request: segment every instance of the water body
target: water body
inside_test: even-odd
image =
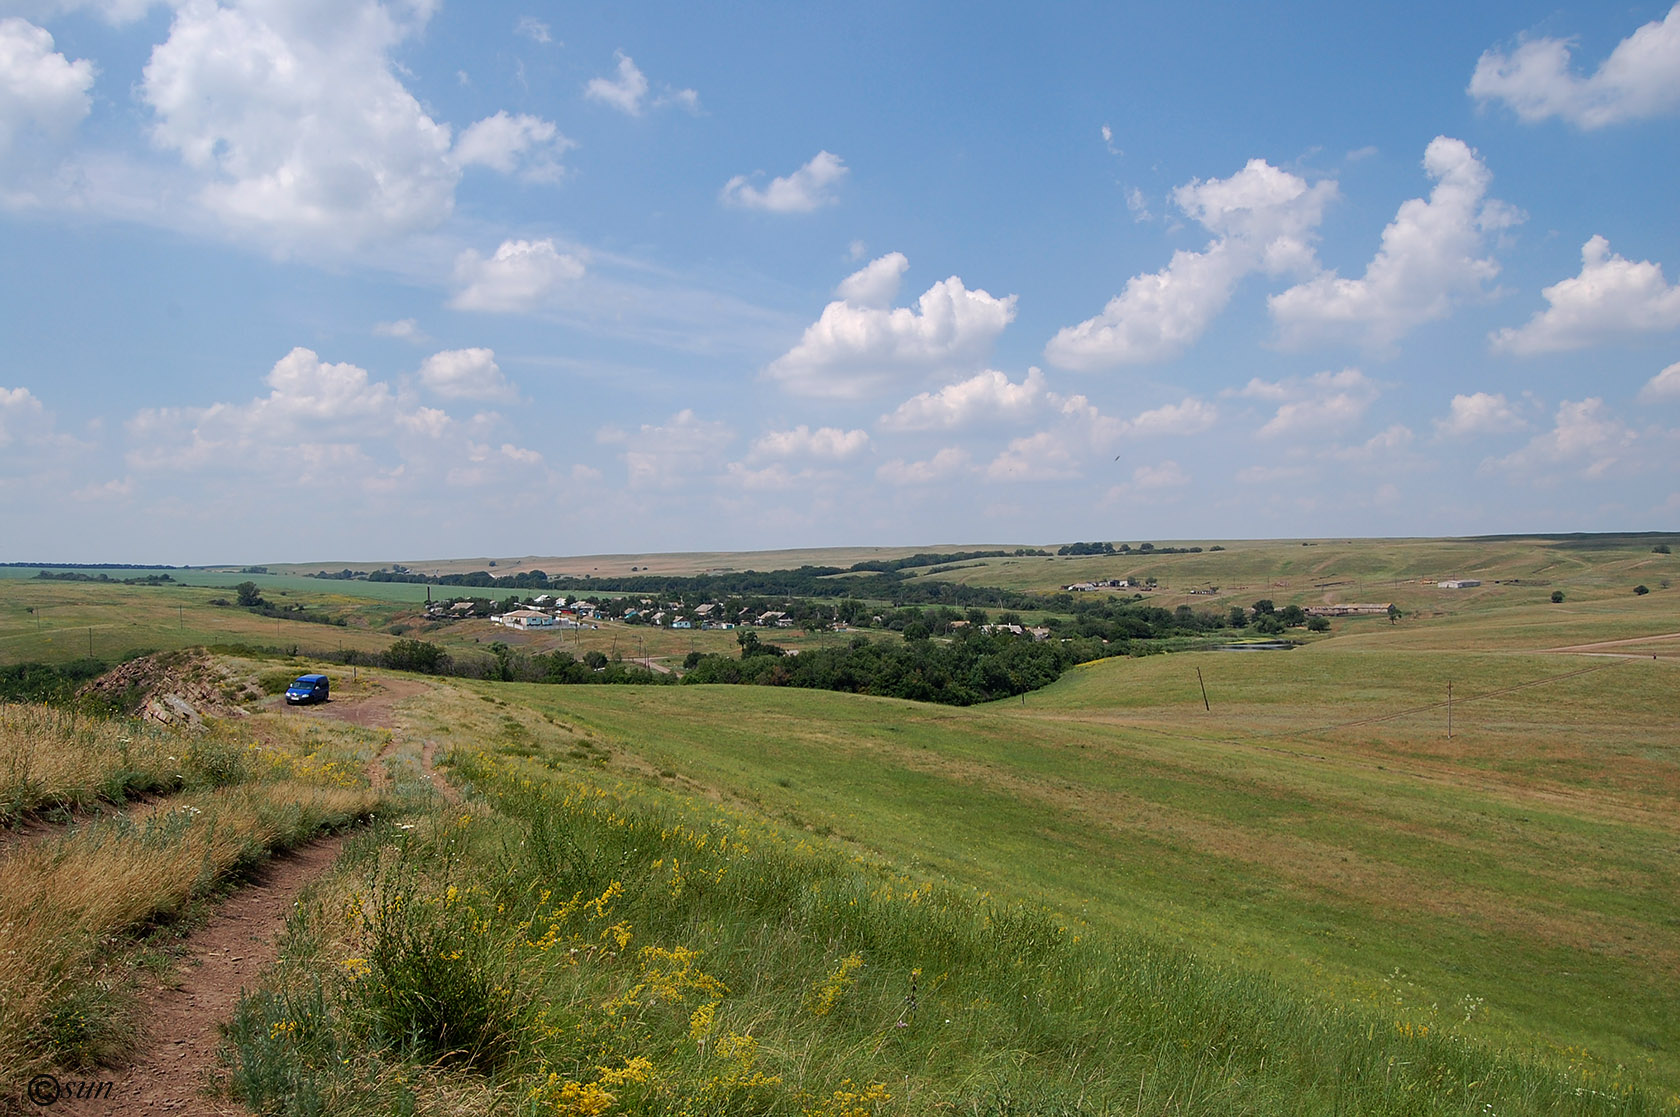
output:
[[[1216,651],[1243,652],[1261,651],[1292,650],[1300,645],[1286,641],[1264,641],[1219,645],[1212,649]]]

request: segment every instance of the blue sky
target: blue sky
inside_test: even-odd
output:
[[[991,541],[1144,540],[1673,528],[1680,511],[1680,6],[1584,4],[1194,6],[945,4],[559,6],[393,0],[0,0],[0,560],[285,561]]]

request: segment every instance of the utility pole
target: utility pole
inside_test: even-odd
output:
[[[1207,712],[1211,712],[1211,706],[1210,706],[1201,670],[1198,665],[1197,670],[1198,680],[1204,700],[1204,707]]]
[[[1453,715],[1452,700],[1453,684],[1449,681],[1447,688],[1447,703],[1448,725],[1447,735],[1450,740],[1453,736]]]

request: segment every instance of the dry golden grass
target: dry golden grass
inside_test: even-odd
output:
[[[269,733],[267,746],[238,742],[223,728],[188,736],[160,734],[147,747],[165,748],[163,764],[217,773],[227,786],[192,789],[126,813],[21,841],[0,854],[0,1081],[21,1081],[61,1057],[53,1038],[65,1008],[99,983],[102,968],[123,945],[112,938],[178,912],[242,866],[370,813],[380,800],[362,776],[357,735],[310,728]],[[46,756],[68,755],[90,740],[114,746],[145,731],[130,723],[71,719],[52,711],[7,709],[13,744],[35,742]],[[65,760],[53,772],[102,776],[97,758],[82,769]]]
[[[128,796],[180,787],[184,775],[178,755],[185,750],[181,738],[157,726],[80,715],[72,711],[36,705],[0,704],[0,826],[10,826],[29,814],[56,809],[81,809],[98,802],[120,803]]]

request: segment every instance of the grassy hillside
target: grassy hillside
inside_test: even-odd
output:
[[[1033,1112],[1000,1098],[1056,1097],[1062,1112],[1483,1112],[1642,1111],[1648,1101],[1680,1110],[1680,810],[1679,562],[1644,539],[1235,544],[1198,555],[989,560],[948,576],[1039,590],[1082,579],[1154,572],[1165,605],[1394,599],[1406,617],[1337,619],[1328,635],[1290,653],[1178,653],[1087,664],[1024,699],[965,709],[770,687],[567,687],[439,682],[401,711],[406,733],[447,749],[476,799],[472,841],[448,837],[447,817],[418,817],[455,860],[411,866],[439,896],[474,885],[521,915],[509,925],[473,908],[503,956],[529,906],[527,852],[542,817],[566,818],[575,847],[557,857],[597,899],[614,879],[637,896],[612,903],[643,946],[700,951],[694,966],[732,990],[713,1037],[754,1036],[759,1062],[718,1064],[689,1030],[708,998],[678,997],[683,1011],[637,1012],[634,1035],[594,1011],[648,976],[629,953],[598,974],[531,977],[586,1043],[520,1047],[477,1097],[423,1050],[402,1057],[450,1103],[431,1112],[577,1112],[590,1086],[618,1097],[621,1111],[657,1112],[682,1090],[776,1076],[764,1112],[925,1113],[929,1099],[962,1112]],[[112,643],[350,641],[381,648],[399,605],[318,598],[360,621],[342,630],[206,606],[210,590],[0,582],[0,661],[85,655],[85,626]],[[990,904],[1041,915],[1057,932],[1028,950],[1047,1000],[998,1032],[970,1019],[953,1040],[881,1030],[921,962],[905,936],[949,935],[963,1004],[996,1005],[1036,987],[956,957],[984,943]],[[320,1051],[260,1050],[256,1040],[297,1008],[301,985],[252,1003],[246,1055],[255,1099],[305,1061],[325,1095],[382,1097],[394,1071],[356,1055],[341,1076]],[[672,857],[708,872],[805,881],[823,900],[778,907],[730,884],[704,905],[670,880]],[[670,836],[679,823],[698,834],[750,829],[755,847],[808,845],[793,861],[708,860]],[[891,877],[902,892],[933,888],[961,927],[872,907],[860,923],[841,911]],[[833,978],[838,1004],[858,990],[857,1016],[835,1033],[789,1009]],[[320,1008],[373,1040],[397,1026],[362,991]],[[347,965],[362,948],[321,922],[299,930],[298,956]],[[343,895],[371,896],[392,855],[371,848],[343,880]],[[461,653],[502,633],[458,625],[438,635]],[[655,655],[681,655],[692,636],[639,630]],[[600,938],[614,922],[557,923],[559,936]],[[668,1077],[636,1082],[625,1069],[642,1053]],[[1178,1042],[1219,1052],[1223,1065],[1165,1053]],[[1446,592],[1435,580],[1482,576],[1482,588]],[[892,1100],[840,1102],[879,1086]],[[858,952],[868,979],[838,972]],[[1173,1003],[1170,1028],[1144,1008]],[[597,648],[624,632],[586,633]],[[1144,1030],[1115,1032],[1116,1013]],[[1219,595],[1171,596],[1207,584]],[[968,1044],[977,1059],[945,1064]]]
[[[674,788],[735,802],[943,880],[1050,905],[1096,927],[1145,933],[1274,976],[1302,991],[1375,1005],[1423,1025],[1457,1017],[1467,1033],[1560,1060],[1582,1053],[1598,1067],[1634,1066],[1672,1087],[1680,1085],[1680,1036],[1673,990],[1680,963],[1672,930],[1680,919],[1671,884],[1680,865],[1675,814],[1680,704],[1668,679],[1673,663],[1459,655],[1425,658],[1367,653],[1345,662],[1327,645],[1286,655],[1169,656],[1094,664],[1021,704],[958,711],[847,696],[730,688],[586,693],[584,688],[497,688],[493,705],[441,701],[425,714],[436,732],[484,738],[513,716],[543,755],[566,756],[585,741]],[[1455,737],[1445,740],[1444,680],[1456,680]],[[1206,674],[1217,712],[1203,712],[1193,670]]]
[[[1662,579],[1680,577],[1680,556],[1651,553],[1660,541],[1680,547],[1680,535],[1588,540],[1522,539],[1466,540],[1234,541],[1221,550],[1179,555],[1129,555],[1039,558],[1030,557],[977,560],[938,577],[970,584],[1047,593],[1074,582],[1110,578],[1156,578],[1162,587],[1155,596],[1170,606],[1187,602],[1201,608],[1268,597],[1280,604],[1346,601],[1393,601],[1406,611],[1455,613],[1546,601],[1554,588],[1591,599],[1625,593],[1642,581],[1655,590]],[[1438,581],[1465,578],[1481,579],[1485,586],[1467,591],[1439,591]],[[1218,587],[1218,594],[1187,596],[1187,591]],[[1496,580],[1521,580],[1521,586],[1492,586]]]
[[[242,1004],[230,1036],[235,1090],[262,1112],[771,1115],[857,1117],[944,1112],[975,1114],[1632,1114],[1663,1111],[1636,1071],[1570,1049],[1524,1058],[1495,1050],[1478,1001],[1426,1007],[1411,976],[1395,973],[1369,997],[1352,984],[1282,982],[1214,947],[1188,952],[1173,921],[1117,918],[1126,903],[1017,904],[1015,895],[1068,896],[1105,865],[1060,866],[1048,850],[1056,835],[1018,826],[999,795],[924,779],[905,802],[907,778],[878,741],[872,763],[828,767],[816,753],[862,733],[905,734],[952,769],[991,766],[1002,738],[945,740],[896,702],[739,689],[643,694],[682,697],[628,714],[629,738],[603,728],[598,707],[554,713],[532,690],[440,684],[400,712],[405,735],[436,734],[458,743],[449,759],[472,800],[462,808],[419,808],[368,834],[291,926],[280,968]],[[648,763],[665,722],[685,720],[723,779],[705,788]],[[831,798],[844,835],[811,817],[798,824],[803,759],[814,773],[845,774]],[[764,752],[709,743],[727,732],[706,719],[721,710]],[[929,822],[956,819],[960,801],[977,814],[967,835],[938,835]],[[828,739],[797,737],[793,722],[827,726]],[[925,853],[886,861],[873,850],[893,845]],[[965,885],[966,878],[1010,886],[1003,896]],[[1018,751],[1051,753],[1050,736]],[[769,787],[795,796],[773,804]]]

